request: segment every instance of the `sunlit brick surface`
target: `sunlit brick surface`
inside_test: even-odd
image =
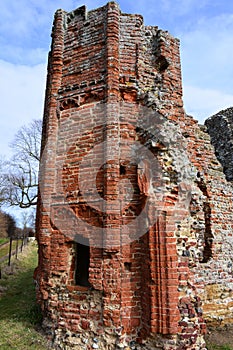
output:
[[[60,10],[55,15],[49,59],[43,129],[40,187],[37,221],[37,236],[39,244],[39,265],[35,273],[37,284],[37,297],[43,311],[45,328],[51,340],[67,349],[184,349],[197,350],[205,348],[203,337],[206,327],[203,314],[207,321],[218,325],[231,322],[232,292],[232,216],[231,185],[226,182],[222,169],[215,156],[207,131],[183,111],[179,42],[167,32],[151,26],[144,26],[142,16],[123,14],[116,3],[110,2],[106,6],[88,12],[84,6],[70,13]]]

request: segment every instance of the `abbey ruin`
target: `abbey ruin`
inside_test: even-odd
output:
[[[37,297],[43,312],[43,325],[50,339],[60,349],[135,349],[196,350],[205,349],[204,335],[208,326],[222,326],[232,323],[233,298],[232,177],[231,169],[232,159],[228,138],[231,133],[231,109],[209,119],[204,127],[186,113],[183,108],[179,40],[155,26],[145,26],[141,15],[123,14],[115,2],[110,2],[103,7],[90,11],[84,6],[68,13],[62,10],[56,12],[53,26],[51,51],[49,55],[43,129],[37,221],[37,237],[39,245],[39,264],[36,271]]]

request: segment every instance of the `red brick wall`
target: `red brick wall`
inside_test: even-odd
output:
[[[216,174],[213,164],[217,164],[207,135],[202,132],[196,122],[186,116],[183,109],[181,75],[179,52],[179,41],[156,27],[144,26],[142,16],[122,14],[115,3],[111,2],[104,7],[88,12],[82,7],[70,13],[59,10],[55,16],[49,60],[45,105],[40,178],[40,196],[37,219],[37,236],[39,244],[39,264],[36,274],[39,287],[37,295],[44,313],[44,327],[52,332],[55,342],[75,345],[98,343],[99,349],[112,349],[132,345],[134,341],[153,349],[170,345],[169,349],[201,349],[204,345],[202,335],[205,331],[199,294],[205,295],[204,284],[211,280],[203,276],[212,256],[219,258],[218,244],[211,241],[218,229],[223,230],[223,214],[215,198],[221,187],[227,185],[222,173]],[[89,285],[85,287],[75,284],[76,257],[75,242],[90,244]]]

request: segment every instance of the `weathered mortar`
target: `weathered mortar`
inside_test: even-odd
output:
[[[202,307],[206,321],[225,324],[231,322],[232,292],[232,256],[231,251],[232,187],[226,180],[204,127],[200,126],[183,111],[179,41],[156,27],[144,26],[141,15],[122,14],[117,4],[113,2],[88,13],[84,6],[70,13],[60,10],[55,15],[52,46],[49,57],[40,172],[40,196],[37,219],[37,236],[39,244],[39,263],[36,273],[38,284],[37,297],[44,313],[44,326],[54,343],[66,348],[83,349],[97,348],[102,349],[184,349],[197,350],[205,348],[203,337],[205,330]],[[80,265],[85,271],[86,265],[79,261],[88,261],[88,272],[80,277]],[[88,253],[85,245],[91,246]]]

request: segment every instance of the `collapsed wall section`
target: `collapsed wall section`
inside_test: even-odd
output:
[[[233,136],[232,132],[233,128],[233,109],[232,107],[225,110],[221,111],[207,119],[205,122],[208,132],[211,138],[211,142],[215,149],[215,153],[217,158],[221,164],[224,172],[228,181],[233,181],[233,174],[232,169],[233,165],[232,152],[232,144]]]
[[[183,244],[188,247],[189,265],[194,277],[194,285],[198,296],[202,302],[202,306],[203,316],[208,327],[223,327],[232,324],[232,303],[233,299],[232,284],[233,280],[232,265],[232,183],[227,181],[221,164],[218,160],[218,152],[215,156],[215,150],[211,143],[215,144],[215,138],[213,137],[213,129],[218,129],[217,135],[222,135],[223,143],[225,136],[223,130],[219,134],[220,124],[215,121],[212,125],[213,128],[199,125],[193,118],[187,117],[186,124],[183,134],[187,141],[189,157],[196,169],[196,178],[194,182],[198,187],[193,189],[190,204],[190,228],[188,236],[183,237]],[[219,143],[221,145],[220,136],[218,136]],[[193,240],[197,240],[196,245]],[[190,232],[193,238],[191,239]]]

